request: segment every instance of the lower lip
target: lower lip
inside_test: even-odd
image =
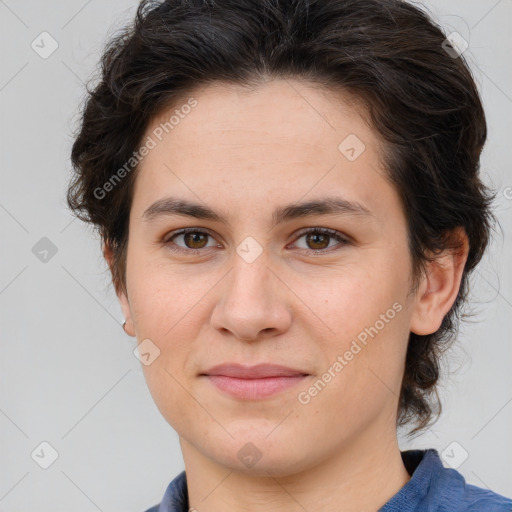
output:
[[[246,379],[230,377],[219,375],[207,375],[208,380],[216,386],[217,388],[234,397],[246,400],[255,400],[262,399],[284,390],[291,388],[303,380],[308,375],[301,375],[290,377],[285,377],[281,376],[250,379]]]

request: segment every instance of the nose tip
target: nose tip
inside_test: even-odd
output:
[[[241,260],[228,279],[224,280],[223,287],[219,289],[219,299],[212,312],[211,323],[218,330],[231,333],[240,341],[251,342],[265,337],[274,336],[289,328],[291,321],[291,316],[287,301],[287,295],[283,295],[285,288],[279,279],[275,279],[274,273],[263,262],[247,263]]]

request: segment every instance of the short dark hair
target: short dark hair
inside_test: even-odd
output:
[[[468,276],[480,260],[488,243],[494,215],[489,207],[496,196],[479,180],[479,159],[486,137],[486,121],[478,91],[463,55],[448,51],[446,35],[427,13],[402,0],[142,0],[132,24],[110,39],[101,58],[101,81],[86,96],[81,112],[81,123],[72,148],[73,177],[67,193],[68,205],[79,219],[93,224],[113,252],[112,280],[116,289],[126,292],[125,275],[129,215],[137,167],[125,169],[155,115],[184,99],[199,87],[217,82],[252,88],[264,84],[267,78],[297,78],[352,95],[362,106],[361,110],[385,143],[384,162],[388,178],[398,191],[408,224],[408,243],[412,266],[412,289],[416,291],[427,264],[442,250],[459,248],[460,239],[454,236],[454,228],[462,227],[469,238],[469,253],[456,300],[437,331],[428,335],[410,334],[397,416],[397,426],[415,423],[410,435],[427,427],[442,411],[436,387],[440,374],[440,358],[455,336],[463,304],[468,302]],[[113,174],[124,166],[121,182],[112,183]],[[105,183],[111,183],[105,199]]]

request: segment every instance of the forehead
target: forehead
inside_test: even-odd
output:
[[[205,138],[205,142],[211,142],[210,136],[214,137],[215,145],[221,148],[238,142],[250,145],[273,143],[311,148],[323,147],[332,149],[333,144],[348,129],[357,132],[361,138],[377,138],[366,123],[361,115],[366,113],[361,103],[349,92],[329,90],[315,83],[293,79],[274,79],[260,85],[251,87],[217,82],[200,87],[176,100],[171,107],[163,111],[152,120],[146,133],[149,134],[160,126],[164,128],[164,137],[172,132],[174,143],[199,149],[196,137]],[[173,114],[175,126],[165,131],[165,125]],[[193,97],[195,105],[191,108],[187,106]]]
[[[379,137],[368,125],[352,97],[341,92],[335,93],[311,83],[285,79],[272,81],[251,90],[234,85],[212,84],[198,89],[155,117],[148,126],[144,138],[151,137],[157,143],[139,165],[132,208],[140,215],[149,203],[167,195],[179,195],[204,202],[227,214],[229,210],[243,205],[256,211],[269,202],[282,204],[311,195],[315,197],[338,190],[340,195],[376,210],[387,207],[386,202],[397,199],[391,186],[385,179],[381,161]]]

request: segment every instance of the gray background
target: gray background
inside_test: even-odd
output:
[[[69,214],[63,198],[70,175],[69,155],[85,82],[94,73],[104,42],[133,15],[137,3],[132,0],[46,1],[0,0],[1,67],[0,72],[0,222],[1,234],[0,309],[0,511],[113,511],[140,512],[160,500],[168,483],[184,467],[176,434],[160,415],[149,394],[138,360],[133,356],[136,341],[123,333],[121,311],[110,283],[97,235]],[[503,228],[472,280],[476,323],[465,325],[447,361],[453,373],[443,381],[444,414],[431,430],[411,441],[401,440],[402,448],[434,447],[458,463],[458,469],[469,482],[512,497],[512,371],[512,280],[510,264],[512,251],[512,180],[510,146],[512,102],[511,32],[512,0],[446,1],[437,0],[426,3],[447,33],[458,31],[470,44],[464,55],[469,60],[483,96],[489,123],[489,137],[481,165],[486,182],[501,191],[495,207]],[[44,60],[30,45],[45,30],[59,43],[56,51]],[[58,452],[58,458],[45,470],[39,465],[50,462],[51,450],[39,445],[46,440]],[[43,248],[51,248],[43,262]]]

